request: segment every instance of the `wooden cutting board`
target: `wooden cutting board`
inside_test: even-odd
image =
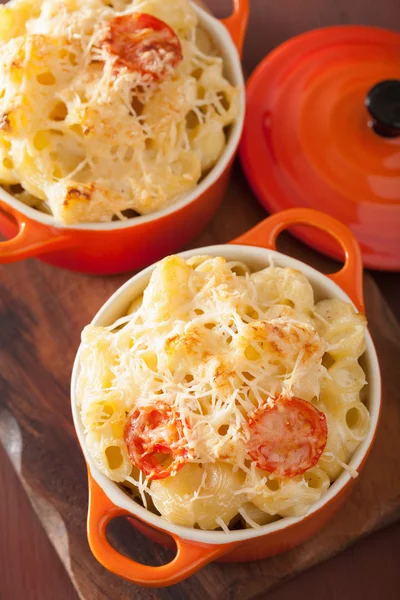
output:
[[[211,564],[182,584],[161,590],[140,589],[116,577],[103,569],[92,556],[88,547],[85,529],[87,490],[85,466],[72,424],[69,395],[70,372],[82,328],[109,296],[128,276],[98,278],[62,271],[34,260],[2,267],[0,281],[0,365],[0,438],[34,507],[81,597],[86,600],[142,599],[183,600],[191,599],[246,600],[264,592],[285,579],[335,554],[365,535],[397,519],[400,515],[400,398],[398,382],[398,357],[400,353],[400,329],[370,276],[365,277],[367,314],[380,359],[383,379],[383,412],[376,444],[349,501],[331,523],[309,542],[285,554],[259,562],[235,565]],[[266,216],[254,199],[237,165],[234,176],[222,207],[209,227],[190,247],[228,242]],[[112,524],[111,538],[116,547],[140,561],[150,564],[160,564],[171,558],[171,554],[149,542],[123,519]],[[280,249],[328,271],[338,266],[320,257],[287,235],[283,235]]]

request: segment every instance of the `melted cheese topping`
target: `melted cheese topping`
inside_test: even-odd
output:
[[[220,257],[194,257],[187,261],[177,256],[171,256],[158,263],[142,296],[133,303],[129,314],[109,327],[87,326],[82,335],[81,371],[78,388],[82,421],[85,427],[87,447],[98,468],[115,482],[131,482],[146,504],[149,493],[158,512],[173,522],[210,529],[227,527],[240,517],[250,526],[256,522],[250,514],[284,515],[303,514],[339,474],[368,430],[369,414],[358,396],[366,380],[358,359],[365,348],[360,341],[359,328],[365,335],[366,320],[349,305],[339,300],[324,300],[315,304],[313,290],[305,275],[292,269],[270,266],[254,274],[242,263],[231,263]],[[248,419],[255,409],[266,403],[273,405],[279,394],[299,397],[312,403],[327,416],[329,434],[326,450],[317,465],[300,477],[278,479],[260,469],[250,459],[245,446],[250,434]],[[162,403],[173,406],[181,417],[188,451],[188,462],[180,471],[164,480],[148,482],[131,464],[123,438],[123,429],[132,410]],[[250,502],[254,512],[246,512]]]
[[[222,59],[218,56],[210,38],[198,25],[197,17],[188,0],[84,0],[12,0],[5,6],[0,6],[0,183],[23,202],[54,215],[60,222],[71,223],[105,221],[153,212],[167,206],[194,187],[203,175],[217,162],[226,145],[226,129],[238,115],[238,91],[225,79]],[[114,69],[116,58],[102,42],[107,38],[110,21],[116,16],[137,11],[150,14],[166,22],[179,37],[184,59],[160,83],[124,68]]]

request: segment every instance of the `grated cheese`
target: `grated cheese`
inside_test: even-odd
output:
[[[52,213],[59,221],[67,223],[110,221],[114,218],[125,219],[124,212],[130,209],[140,214],[148,214],[168,205],[195,186],[203,174],[217,162],[226,144],[226,127],[234,122],[238,114],[238,90],[224,77],[222,60],[211,45],[206,53],[201,50],[201,36],[196,14],[188,0],[132,0],[125,2],[58,0],[12,0],[5,6],[0,6],[0,22],[8,13],[15,24],[10,30],[0,31],[0,124],[0,183],[5,186],[19,184],[25,189],[15,197],[41,210]],[[155,82],[150,73],[131,72],[124,68],[116,68],[117,57],[110,52],[104,43],[113,17],[135,12],[147,12],[169,24],[174,30],[182,45],[183,59],[175,69],[152,50],[150,58],[155,71],[166,71],[162,82]],[[195,115],[195,121],[190,124],[190,114]]]
[[[99,469],[115,482],[135,481],[142,501],[149,493],[158,511],[170,520],[191,526],[198,522],[201,527],[227,529],[234,515],[240,514],[248,525],[254,526],[242,504],[253,502],[263,514],[284,516],[304,514],[339,474],[329,466],[347,469],[354,477],[356,472],[346,463],[367,431],[368,410],[359,408],[358,396],[366,378],[356,358],[340,359],[329,371],[322,363],[329,346],[319,328],[320,320],[309,315],[320,308],[314,301],[312,289],[300,273],[274,266],[252,274],[242,263],[228,263],[221,257],[194,257],[188,260],[172,255],[156,265],[141,300],[135,300],[133,311],[107,327],[87,326],[82,335],[82,359],[78,390],[82,421],[85,427],[87,446]],[[326,450],[315,467],[296,477],[276,479],[273,475],[259,469],[246,452],[250,433],[248,421],[254,411],[266,403],[272,407],[280,394],[306,399],[324,412],[328,422],[328,439]],[[172,476],[160,481],[147,481],[143,475],[132,477],[132,468],[123,439],[123,430],[131,410],[161,403],[171,405],[181,418],[188,463]],[[105,450],[116,444],[121,452],[121,464],[110,465]],[[208,504],[214,497],[218,512],[210,525]],[[348,325],[358,316],[343,303]],[[347,411],[357,409],[354,426],[346,421]],[[353,394],[349,403],[347,389]]]

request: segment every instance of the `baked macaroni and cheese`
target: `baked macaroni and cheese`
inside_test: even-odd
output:
[[[358,360],[365,350],[366,319],[349,304],[337,299],[315,300],[312,286],[301,272],[272,265],[255,273],[241,262],[228,262],[221,257],[197,256],[186,260],[178,256],[171,256],[158,263],[142,296],[135,300],[126,315],[109,327],[89,326],[83,331],[78,400],[88,450],[98,469],[149,508],[173,523],[205,529],[260,526],[283,516],[303,516],[345,468],[357,475],[347,464],[369,428],[369,412],[362,400],[366,377]]]
[[[0,184],[23,202],[55,216],[58,221],[68,224],[83,222],[104,222],[159,210],[194,188],[201,178],[215,165],[225,148],[228,129],[239,113],[239,93],[225,77],[223,61],[207,32],[200,27],[196,13],[188,0],[12,0],[5,6],[0,6]]]

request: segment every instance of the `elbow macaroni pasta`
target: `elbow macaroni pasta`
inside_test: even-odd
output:
[[[210,256],[196,256],[186,260],[177,256],[171,256],[158,263],[143,294],[133,301],[127,315],[109,327],[87,326],[82,335],[81,371],[78,382],[78,398],[88,451],[99,469],[169,521],[182,525],[207,529],[238,527],[258,527],[282,517],[303,515],[321,496],[345,467],[369,429],[369,414],[361,395],[366,382],[365,374],[358,360],[365,348],[366,319],[349,304],[334,298],[315,302],[313,289],[304,274],[291,269],[271,266],[254,273],[244,264]],[[316,464],[300,475],[279,477],[259,467],[245,449],[250,435],[249,418],[258,408],[282,395],[306,400],[325,414],[328,430],[326,447]],[[151,480],[132,463],[124,439],[124,429],[133,410],[162,403],[172,406],[181,416],[187,451],[185,465],[168,477]]]
[[[219,159],[226,145],[227,129],[236,119],[239,109],[238,90],[224,77],[224,66],[208,34],[199,25],[196,14],[188,0],[35,0],[12,0],[5,6],[0,6],[0,183],[22,202],[54,215],[57,220],[69,224],[84,222],[102,222],[126,218],[135,214],[148,214],[167,206],[183,194],[191,190]],[[142,85],[135,72],[113,70],[112,56],[99,46],[113,17],[136,12],[150,14],[168,24],[178,37],[182,48],[183,58],[170,77],[158,83]]]

